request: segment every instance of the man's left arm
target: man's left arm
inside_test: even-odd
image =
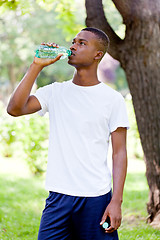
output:
[[[121,221],[122,216],[121,215],[121,208],[123,197],[123,192],[124,184],[126,176],[127,168],[127,160],[126,139],[126,132],[127,132],[126,128],[119,127],[115,131],[111,133],[112,149],[113,169],[113,193],[112,198],[110,203],[107,207],[103,215],[102,220],[100,224],[102,225],[105,221],[108,215],[110,219],[110,227],[105,230],[108,234],[119,228]]]

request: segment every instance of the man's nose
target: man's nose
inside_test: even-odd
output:
[[[77,44],[73,43],[70,48],[70,50],[76,50],[77,48],[76,49],[76,45]]]

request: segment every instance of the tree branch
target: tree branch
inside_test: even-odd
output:
[[[129,18],[130,14],[130,9],[131,3],[128,2],[128,0],[112,0],[115,5],[117,9],[121,15],[123,19],[123,20],[125,24],[125,20],[127,20]]]
[[[105,16],[102,3],[102,0],[85,0],[85,3],[87,15],[86,22],[86,26],[91,27],[95,27],[100,29],[104,31],[108,36],[110,40],[110,46],[108,51],[111,56],[116,59],[119,60],[119,52],[118,50],[121,45],[123,42],[123,41],[114,31],[108,22]]]

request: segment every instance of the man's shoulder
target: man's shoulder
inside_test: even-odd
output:
[[[41,89],[45,89],[49,90],[58,89],[64,86],[69,85],[67,84],[71,81],[66,80],[68,81],[64,81],[60,82],[56,81],[50,84],[46,85],[42,87],[41,88]]]
[[[104,83],[103,84],[103,90],[106,95],[106,96],[114,98],[123,98],[120,92],[119,92],[111,87]]]

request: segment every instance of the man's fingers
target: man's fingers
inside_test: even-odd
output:
[[[60,59],[61,57],[62,55],[63,57],[63,53],[62,53],[58,54],[58,55],[54,60],[56,61]]]
[[[61,54],[57,54],[59,55],[55,58],[53,59],[46,58],[46,66],[54,63],[57,61],[62,57],[60,56],[63,56],[62,52]]]
[[[106,234],[107,233],[110,233],[116,230],[114,227],[110,226],[109,228],[105,229]]]
[[[105,212],[101,220],[100,225],[102,225],[106,220],[108,215],[107,212]]]
[[[45,45],[51,47],[51,46],[54,47],[59,48],[59,45],[55,43],[53,43],[47,42],[49,43],[42,42],[41,45]]]
[[[102,219],[100,223],[101,226],[105,221],[105,219]]]
[[[116,220],[111,222],[111,226],[110,226],[107,228],[105,230],[106,233],[110,233],[116,230],[120,227],[121,223],[121,220]]]
[[[105,226],[104,224],[105,231],[106,233],[110,233],[114,231],[119,228],[119,227],[121,223],[121,205],[115,201],[111,200],[111,201],[107,207],[104,213],[100,224],[102,225],[105,221],[109,223],[109,227],[107,229]]]
[[[40,58],[34,57],[34,63],[35,63],[41,66],[42,68],[52,64],[59,60],[61,57],[62,56],[63,56],[62,52],[60,55],[59,53],[57,57],[53,59],[46,58],[42,59],[44,58]]]
[[[115,218],[115,224],[114,225],[115,229],[118,229],[120,227],[121,223],[121,218],[117,218],[116,220]]]

